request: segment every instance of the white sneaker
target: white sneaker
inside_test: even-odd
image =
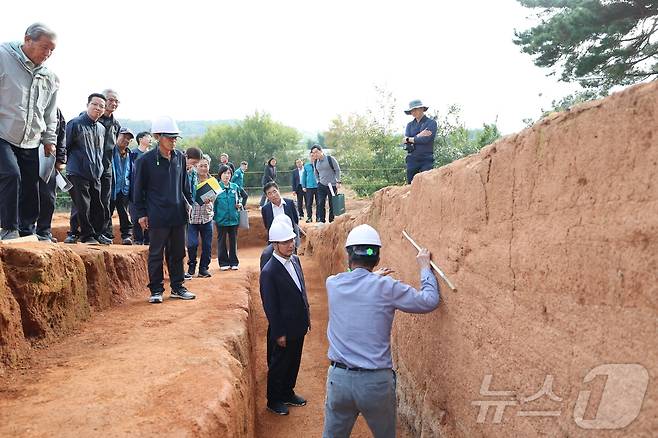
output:
[[[237,265],[235,266],[231,266],[230,269],[233,270],[238,270],[239,268]]]
[[[222,271],[226,271],[230,269],[230,267],[228,266],[221,266],[220,269]]]

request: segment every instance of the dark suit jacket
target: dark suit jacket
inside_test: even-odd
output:
[[[283,335],[290,339],[298,339],[304,337],[310,326],[309,308],[302,268],[298,257],[292,254],[291,259],[296,271],[302,287],[300,291],[288,272],[278,259],[273,256],[265,265],[260,274],[260,292],[263,305],[269,324],[271,340],[275,340]]]
[[[289,216],[292,222],[294,230],[297,230],[299,219],[297,211],[295,204],[293,200],[287,198],[283,198],[283,201],[285,201],[284,210],[285,214]],[[269,230],[274,218],[272,207],[272,203],[268,202],[262,207],[261,212],[262,218],[266,229]]]
[[[295,168],[292,172],[292,182],[291,180],[292,191],[299,194],[299,193],[303,193],[303,189],[300,178],[299,170],[295,167]]]

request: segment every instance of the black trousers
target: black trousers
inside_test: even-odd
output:
[[[248,194],[244,188],[241,188],[240,191],[240,195],[242,202],[243,207],[247,208],[246,207],[248,199]]]
[[[40,177],[39,180],[39,215],[36,224],[36,234],[46,237],[51,237],[51,230],[52,218],[55,209],[56,195],[56,172],[55,170],[46,184]]]
[[[116,208],[119,216],[121,237],[122,239],[129,238],[132,236],[133,225],[129,215],[129,198],[122,193],[118,193],[116,199],[110,199],[110,225],[109,229],[113,231],[112,216]]]
[[[165,246],[167,251],[166,261],[170,279],[170,285],[172,290],[177,290],[182,287],[184,279],[184,273],[183,260],[185,256],[185,241],[186,225],[178,225],[180,226],[149,228],[149,234],[150,240],[149,249],[148,264],[149,282],[148,286],[152,294],[161,294],[164,290],[164,280],[163,265]]]
[[[34,234],[34,223],[38,220],[39,210],[39,191],[38,187],[39,173],[39,148],[29,149],[19,148],[0,138],[0,225],[3,229],[20,231],[21,235]]]
[[[99,233],[101,233],[112,239],[113,237],[113,232],[111,220],[110,204],[111,200],[112,174],[103,174],[101,177],[101,200],[103,207],[103,211],[104,219],[103,226]]]
[[[334,215],[332,199],[333,197],[328,186],[318,183],[318,187],[317,191],[318,195],[317,202],[317,214],[319,222],[326,222],[326,204],[327,198],[329,205],[329,222],[333,222],[334,218]],[[333,186],[334,193],[337,194],[337,186]]]
[[[307,188],[305,193],[305,200],[306,206],[307,218],[313,218],[312,212],[314,201],[316,206],[316,221],[319,221],[318,208],[318,196],[316,188]]]
[[[139,223],[139,217],[138,219],[135,205],[131,202],[129,205],[129,210],[131,218],[133,225],[133,233],[135,242],[140,242],[146,245],[150,244],[149,243],[149,238],[148,229],[143,229]]]
[[[416,156],[409,154],[406,158],[406,173],[407,183],[410,184],[417,173],[430,170],[432,169],[434,164],[434,160],[432,155],[424,156]]]
[[[70,215],[70,229],[68,235],[77,236],[81,235],[80,234],[77,208],[75,207],[75,203],[72,202],[71,206]],[[71,192],[68,193],[71,194]]]
[[[77,211],[77,218],[80,229],[80,237],[82,241],[92,237],[99,235],[103,227],[104,214],[103,207],[100,197],[101,193],[100,181],[91,180],[70,174],[69,179],[73,186],[70,191],[71,197]]]
[[[218,261],[220,267],[231,266],[238,266],[239,262],[237,254],[237,234],[238,226],[221,226],[217,225],[218,243]],[[226,241],[228,238],[228,248]]]
[[[300,192],[294,192],[296,193],[297,201],[297,205],[298,215],[300,218],[304,216],[304,206],[305,194],[300,188]]]
[[[268,326],[267,339],[267,361],[268,365],[267,386],[267,398],[268,402],[272,402],[289,400],[294,394],[294,390],[300,366],[304,341],[304,337],[297,339],[287,339],[285,348],[279,346],[274,339],[271,339],[270,330]]]

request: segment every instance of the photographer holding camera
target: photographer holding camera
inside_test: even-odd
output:
[[[409,109],[404,111],[407,115],[411,115],[415,118],[406,126],[403,148],[407,151],[406,164],[406,169],[407,183],[411,183],[415,175],[420,172],[431,170],[434,164],[433,146],[437,130],[437,125],[436,121],[425,116],[428,107],[423,105],[422,100],[412,100],[409,105]]]

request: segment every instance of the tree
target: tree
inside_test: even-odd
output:
[[[535,66],[552,68],[551,75],[561,68],[561,81],[580,83],[583,87],[605,92],[615,85],[626,85],[658,77],[658,1],[652,0],[518,0],[524,7],[541,10],[536,14],[541,23],[523,32],[515,31],[515,44],[521,46],[524,53],[537,56],[534,60]]]
[[[210,127],[206,133],[202,136],[190,141],[186,146],[197,146],[212,157],[211,172],[216,172],[219,167],[218,160],[220,153],[227,153],[232,161],[236,164],[243,160],[248,162],[251,171],[258,171],[262,170],[267,159],[274,156],[283,164],[288,154],[296,148],[301,138],[300,134],[296,129],[272,120],[268,113],[257,112],[232,125],[219,125]],[[245,185],[250,186],[260,186],[259,176],[251,174],[246,176]]]

